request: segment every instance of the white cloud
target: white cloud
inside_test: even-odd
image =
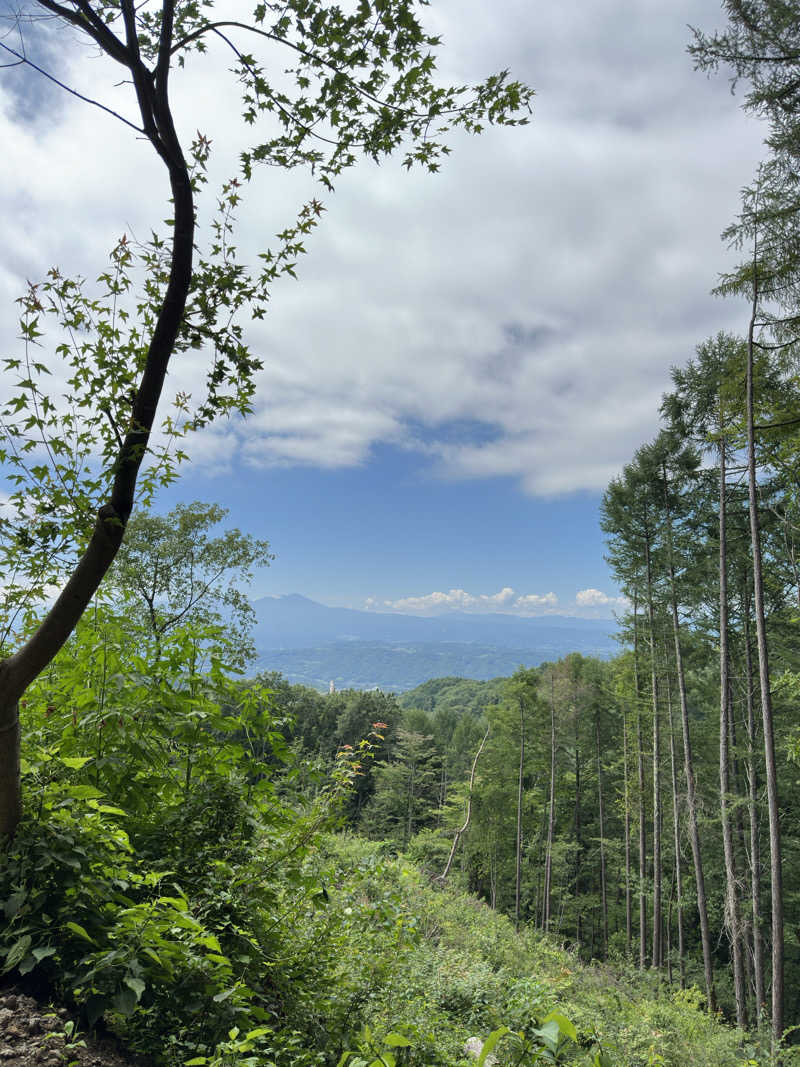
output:
[[[538,88],[533,122],[523,130],[494,129],[480,139],[454,138],[454,153],[437,178],[367,164],[343,177],[298,269],[300,281],[277,283],[268,317],[246,329],[253,348],[265,361],[252,417],[244,428],[233,420],[189,443],[196,468],[218,473],[234,464],[352,466],[365,462],[373,445],[386,442],[423,451],[442,476],[458,478],[509,476],[537,495],[602,488],[656,428],[658,402],[671,364],[687,358],[706,335],[741,325],[741,309],[706,296],[726,258],[717,235],[737,212],[739,188],[754,174],[761,134],[729,95],[725,81],[695,75],[684,52],[688,23],[712,26],[721,20],[717,0],[535,6],[524,0],[444,0],[428,14],[446,39],[440,63],[443,78],[471,81],[505,66]],[[6,206],[0,297],[6,305],[53,264],[96,278],[115,239],[126,229],[144,237],[167,212],[165,174],[146,143],[113,119],[54,90],[32,118],[20,114],[7,80],[0,88],[0,175]],[[185,139],[199,126],[214,142],[209,197],[238,156],[237,92],[224,53],[213,48],[176,73],[172,90]],[[241,257],[250,262],[317,187],[301,176],[268,171],[247,194],[240,215]],[[124,111],[130,93],[109,65],[77,52],[67,60],[67,81]],[[200,392],[202,358],[186,354],[171,370],[170,387]],[[455,444],[447,432],[454,419],[483,423],[491,432]],[[13,314],[0,318],[0,351],[13,350]]]
[[[575,599],[576,605],[581,608],[610,608],[624,611],[630,607],[630,600],[624,596],[611,596],[599,590],[592,588],[577,591]]]
[[[433,592],[425,595],[403,597],[395,600],[380,600],[372,597],[367,599],[364,606],[369,610],[396,612],[407,614],[436,615],[451,612],[486,613],[499,612],[518,615],[542,614],[557,607],[558,599],[554,593],[517,595],[511,587],[505,587],[495,594],[472,594],[462,589],[452,589],[448,592]]]
[[[417,615],[440,615],[455,612],[482,614],[497,612],[519,616],[560,615],[591,618],[608,618],[613,613],[627,611],[631,605],[627,597],[608,594],[593,587],[577,591],[573,602],[563,601],[552,591],[541,594],[518,594],[512,587],[505,587],[495,594],[476,594],[460,589],[405,596],[394,599],[368,598],[364,604],[366,610]]]

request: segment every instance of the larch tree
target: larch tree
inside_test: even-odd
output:
[[[698,68],[711,72],[723,67],[732,72],[732,86],[745,82],[744,108],[768,122],[766,142],[769,151],[752,186],[744,191],[742,211],[725,235],[746,250],[746,257],[737,269],[725,276],[717,291],[746,297],[750,307],[747,336],[746,421],[753,587],[769,823],[772,947],[772,1041],[781,1041],[784,1028],[784,979],[783,876],[779,792],[775,746],[768,645],[765,620],[763,567],[757,479],[754,372],[758,352],[768,353],[773,360],[796,349],[800,332],[800,73],[800,4],[795,0],[726,0],[727,27],[710,35],[695,31],[690,51]]]
[[[262,0],[247,18],[228,17],[209,2],[137,5],[131,0],[37,0],[18,22],[19,44],[6,35],[0,43],[7,78],[17,64],[57,81],[57,75],[32,59],[34,35],[44,32],[63,49],[77,38],[111,63],[111,82],[129,86],[131,108],[125,115],[98,99],[89,101],[144,140],[163,166],[167,224],[142,246],[122,237],[95,289],[54,269],[43,283],[31,285],[22,303],[22,355],[6,361],[6,371],[16,379],[16,391],[4,407],[5,442],[0,452],[14,488],[7,506],[0,569],[12,615],[61,590],[34,625],[6,624],[8,654],[0,665],[0,835],[13,835],[21,817],[19,700],[65,643],[115,559],[141,483],[172,477],[179,448],[156,455],[162,421],[169,441],[223,414],[248,411],[260,362],[247,345],[241,320],[264,316],[274,279],[293,270],[324,207],[313,197],[251,268],[236,258],[234,216],[246,187],[263,168],[308,168],[329,191],[340,173],[363,157],[377,162],[399,150],[405,165],[436,170],[447,151],[446,134],[456,128],[478,134],[487,123],[514,124],[527,122],[532,91],[502,72],[471,88],[436,84],[434,55],[440,40],[423,29],[415,0],[362,0],[345,8],[322,0]],[[243,125],[255,134],[218,196],[217,209],[203,230],[197,217],[211,144],[203,134],[187,140],[173,110],[174,70],[199,59],[212,44],[228,51],[241,92]],[[176,397],[177,413],[158,418],[167,372],[174,354],[193,350],[206,355],[206,394],[191,407],[185,395]],[[66,401],[47,392],[48,363],[58,364],[67,380]],[[44,354],[46,324],[59,334],[52,356]]]

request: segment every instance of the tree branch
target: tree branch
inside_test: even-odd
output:
[[[145,134],[144,130],[112,109],[70,87],[7,44],[0,42],[0,48],[16,57],[17,63],[2,65],[6,66],[15,66],[25,64],[69,94],[105,112],[131,128],[139,134]]]
[[[66,20],[91,37],[106,54],[124,66],[129,66],[130,58],[124,45],[99,17],[86,0],[75,0],[83,16],[71,9],[53,0],[36,0],[39,4],[52,13]]]

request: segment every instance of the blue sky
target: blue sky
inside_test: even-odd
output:
[[[239,526],[269,540],[277,559],[259,575],[253,587],[256,595],[301,592],[325,603],[363,608],[368,598],[393,601],[407,596],[459,589],[491,595],[510,585],[519,594],[555,592],[562,610],[569,613],[578,589],[597,588],[610,593],[612,586],[603,557],[603,541],[597,522],[598,494],[584,491],[545,501],[520,491],[517,479],[444,480],[432,474],[424,457],[389,446],[378,446],[362,466],[327,470],[311,467],[276,468],[258,476],[242,467],[224,476],[202,477],[187,469],[181,481],[163,495],[164,506],[193,497],[222,503]]]
[[[264,362],[250,419],[215,425],[188,443],[193,462],[160,502],[164,511],[178,500],[217,501],[230,509],[230,523],[271,541],[278,558],[253,586],[256,595],[298,592],[328,603],[414,611],[474,610],[611,615],[618,595],[604,562],[597,508],[605,485],[658,429],[658,405],[672,365],[690,358],[697,343],[721,329],[741,330],[748,311],[708,295],[719,273],[732,263],[718,236],[737,212],[739,189],[751,179],[761,153],[761,129],[742,113],[723,76],[710,80],[694,72],[685,51],[690,24],[709,30],[724,20],[717,0],[593,0],[584,4],[538,5],[522,0],[434,0],[424,20],[445,38],[439,66],[443,81],[473,82],[505,66],[537,89],[532,124],[520,130],[492,130],[479,139],[456,137],[441,175],[408,174],[398,165],[360,165],[341,179],[298,271],[300,280],[277,283],[267,318],[245,326],[246,338]],[[145,235],[164,218],[166,190],[161,165],[127,127],[15,68],[0,69],[0,177],[6,204],[0,285],[0,350],[14,350],[14,298],[55,263],[71,274],[96,277],[119,234]],[[214,48],[174,75],[172,90],[180,132],[188,141],[199,127],[212,141],[210,196],[235,167],[239,150],[236,87],[227,74],[228,57]],[[240,255],[254,258],[318,188],[309,178],[272,172],[259,176],[240,211]],[[29,47],[74,87],[130,115],[130,87],[87,51],[28,38]],[[196,393],[202,382],[205,354],[175,361],[167,388]],[[244,0],[219,0],[220,18],[242,9]]]

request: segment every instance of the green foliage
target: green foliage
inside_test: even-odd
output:
[[[271,718],[266,691],[244,687],[223,667],[218,632],[175,628],[165,639],[158,680],[149,678],[134,633],[108,609],[100,608],[85,620],[47,674],[30,690],[24,713],[28,730],[22,770],[29,803],[25,820],[2,858],[0,897],[7,921],[0,936],[3,970],[38,974],[82,1007],[90,1026],[102,1016],[133,1046],[170,1063],[193,1054],[215,1060],[217,1044],[237,1026],[251,1042],[265,1040],[267,1032],[251,1033],[280,1013],[273,961],[284,953],[284,935],[305,909],[315,912],[323,901],[321,885],[303,870],[303,860],[319,827],[331,821],[353,775],[347,758],[312,802],[276,789],[275,774],[291,757]],[[285,1033],[269,1048],[285,1047],[284,1063],[313,1063],[315,1058],[290,1054]],[[198,671],[197,643],[204,648],[207,671]],[[234,1062],[224,1047],[217,1062]]]
[[[410,1049],[413,1043],[403,1035],[392,1031],[385,1035],[380,1042],[375,1040],[369,1026],[365,1026],[359,1038],[357,1051],[346,1051],[338,1061],[337,1067],[396,1067],[405,1061],[405,1057],[400,1050]]]
[[[195,502],[189,505],[178,504],[168,515],[161,516],[142,511],[133,514],[127,525],[123,542],[106,581],[105,589],[120,600],[126,600],[140,628],[151,637],[154,659],[159,656],[162,637],[176,626],[225,625],[228,635],[227,661],[241,663],[254,654],[250,634],[255,617],[254,609],[240,587],[251,580],[254,567],[268,565],[272,557],[268,543],[232,528],[213,536],[212,532],[227,515],[227,508]]]
[[[207,1067],[379,1067],[467,1067],[466,1040],[478,1033],[501,1065],[566,1062],[634,1067],[657,1062],[723,1067],[741,1062],[735,1035],[721,1027],[692,998],[660,995],[641,978],[581,967],[573,955],[528,929],[516,936],[508,919],[451,887],[435,889],[409,860],[393,858],[384,845],[319,832],[332,825],[381,736],[338,751],[334,768],[304,798],[293,785],[306,780],[296,756],[277,731],[264,688],[243,686],[224,668],[219,633],[176,629],[166,635],[157,683],[148,677],[131,623],[98,605],[29,696],[24,771],[29,811],[0,869],[0,899],[7,921],[0,935],[0,955],[6,972],[38,975],[81,1006],[88,1025],[100,1019],[155,1064]],[[205,648],[205,672],[196,667],[198,641]]]

